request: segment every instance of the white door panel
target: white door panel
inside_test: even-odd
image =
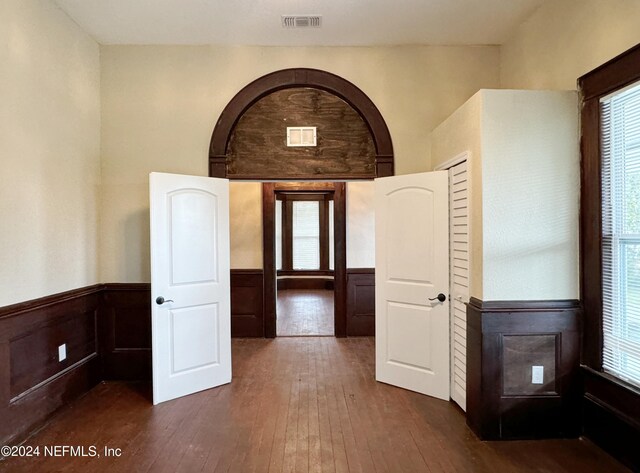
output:
[[[152,327],[153,386],[154,404],[230,382],[231,376],[230,313],[228,180],[203,177],[153,173],[150,177],[151,229]],[[166,301],[160,304],[155,300],[162,296]]]
[[[449,329],[448,302],[428,301],[441,293],[448,294],[449,278],[448,251],[448,200],[446,172],[434,172],[377,179],[375,194],[376,224],[376,380],[444,399],[449,399]]]

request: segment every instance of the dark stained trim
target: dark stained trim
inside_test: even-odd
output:
[[[319,229],[320,233],[319,244],[320,253],[319,258],[321,270],[329,271],[330,266],[329,257],[330,253],[329,246],[329,205],[328,207],[329,200],[325,199],[320,200],[319,207]]]
[[[335,183],[334,206],[334,302],[334,315],[335,337],[347,337],[346,311],[347,301],[347,285],[346,262],[347,258],[346,249],[346,182]]]
[[[276,272],[275,249],[275,183],[262,183],[262,204],[263,226],[263,267],[264,273],[263,286],[264,310],[263,308],[264,326],[264,336],[267,338],[276,338]]]
[[[601,257],[602,240],[601,235],[601,193],[600,132],[599,99],[595,98],[583,103],[582,107],[581,128],[581,151],[582,155],[581,168],[580,259],[581,298],[584,308],[582,363],[599,371],[602,367],[602,283],[601,276],[602,272]]]
[[[17,316],[25,312],[32,312],[35,310],[42,309],[87,295],[98,293],[103,289],[103,285],[99,284],[89,286],[75,289],[42,297],[35,299],[6,306],[0,307],[0,318]]]
[[[334,283],[333,279],[321,278],[304,278],[287,277],[277,279],[277,291],[290,289],[315,290],[334,290]]]
[[[640,443],[640,390],[614,377],[602,372],[602,312],[603,308],[602,287],[602,215],[600,98],[640,80],[640,44],[579,78],[578,82],[582,98],[581,117],[581,197],[580,230],[581,298],[584,309],[582,352],[581,360],[584,385],[583,414],[582,418],[583,434],[613,455],[635,471],[640,471],[640,452],[637,447]]]
[[[483,301],[471,296],[468,306],[469,305],[479,310],[495,312],[507,312],[511,313],[524,312],[530,312],[534,310],[537,312],[549,311],[556,312],[561,309],[576,309],[580,308],[580,302],[577,300],[564,300],[524,301],[520,300],[508,301]]]
[[[332,270],[277,270],[277,276],[334,276],[334,271]]]
[[[394,156],[391,138],[388,128],[380,112],[368,96],[352,83],[334,74],[320,70],[303,68],[294,68],[273,72],[255,80],[238,92],[221,113],[212,134],[209,153],[209,177],[232,177],[227,175],[226,161],[229,141],[233,130],[241,117],[250,106],[262,98],[279,90],[297,87],[306,87],[324,90],[343,99],[360,114],[370,131],[376,148],[376,177],[390,176],[394,174]],[[322,176],[328,179],[355,179],[362,178],[370,180],[371,176],[336,175],[334,176]],[[280,176],[259,176],[251,177],[243,176],[242,179],[278,179]]]
[[[283,201],[282,206],[282,246],[281,250],[282,260],[282,269],[286,271],[293,271],[293,259],[292,261],[293,253],[292,247],[293,235],[293,202],[287,199]],[[276,192],[276,198],[278,195]]]
[[[598,98],[606,95],[629,84],[634,82],[640,78],[640,43],[579,78],[578,83],[583,99],[585,102],[594,98]]]

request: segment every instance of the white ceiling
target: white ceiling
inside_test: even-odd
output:
[[[72,18],[99,42],[105,44],[216,44],[294,46],[323,45],[472,44],[477,45],[504,43],[511,31],[546,0],[53,0]],[[321,29],[284,29],[281,25],[281,15],[304,14],[323,15]]]

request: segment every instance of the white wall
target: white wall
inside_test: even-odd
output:
[[[98,255],[97,251],[100,168],[100,70],[98,45],[49,0],[3,0],[0,4],[0,174],[0,306],[6,305],[93,284],[98,282]]]
[[[571,90],[576,89],[576,79],[640,42],[640,0],[554,0],[545,2],[536,12],[514,31],[513,35],[501,46],[501,88],[513,88]]]
[[[102,165],[103,194],[101,238],[101,278],[105,281],[132,282],[149,280],[148,205],[147,188],[148,172],[155,171],[206,175],[209,142],[213,128],[223,108],[244,85],[269,72],[290,67],[309,67],[322,69],[340,75],[362,89],[379,108],[390,129],[396,158],[396,170],[399,174],[429,170],[430,164],[429,131],[481,87],[497,87],[499,76],[499,56],[497,47],[437,47],[421,46],[354,48],[350,47],[304,48],[195,46],[102,46],[101,50],[102,70]]]

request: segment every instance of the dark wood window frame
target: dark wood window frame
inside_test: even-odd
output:
[[[276,272],[278,276],[306,275],[309,276],[332,276],[334,271],[330,269],[329,230],[329,202],[334,201],[333,192],[316,193],[284,191],[286,192],[276,191],[276,200],[282,201],[282,268]],[[319,254],[320,267],[316,270],[302,270],[293,268],[293,221],[292,217],[293,213],[293,203],[297,201],[308,201],[319,202],[319,225],[320,237]]]
[[[581,296],[584,312],[582,363],[594,371],[606,376],[602,373],[602,310],[603,304],[602,289],[602,228],[601,147],[600,102],[601,98],[640,80],[640,44],[583,76],[578,81],[582,99],[581,122],[581,212],[580,220]]]

